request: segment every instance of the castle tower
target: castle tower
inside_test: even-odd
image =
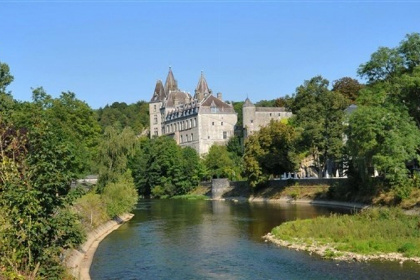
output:
[[[149,115],[150,127],[150,137],[163,135],[162,134],[161,130],[162,116],[160,110],[162,106],[164,99],[165,101],[166,96],[162,81],[158,80],[156,83],[155,89],[151,100],[149,103]]]
[[[246,138],[253,132],[255,128],[255,124],[254,124],[256,117],[256,109],[255,105],[251,102],[249,98],[246,98],[246,99],[243,105],[243,120],[244,138]]]
[[[174,77],[171,67],[169,67],[169,71],[167,76],[164,88],[166,96],[168,96],[169,92],[172,91],[179,91],[178,87],[177,82]]]
[[[209,88],[206,80],[204,76],[203,71],[201,71],[201,75],[195,91],[194,99],[195,99],[199,102],[200,102],[206,97],[213,92],[209,89]]]

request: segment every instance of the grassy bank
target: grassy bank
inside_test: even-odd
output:
[[[376,208],[366,210],[354,215],[332,215],[329,217],[320,217],[308,220],[299,220],[285,223],[273,229],[271,233],[275,239],[281,240],[303,246],[302,249],[312,246],[319,247],[327,246],[328,250],[324,251],[324,256],[329,257],[339,256],[343,252],[350,252],[365,255],[375,255],[383,253],[387,254],[392,253],[399,253],[404,257],[420,257],[420,220],[418,216],[414,216],[406,215],[402,210],[395,208]]]

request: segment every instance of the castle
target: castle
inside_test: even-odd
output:
[[[206,154],[213,144],[226,144],[234,134],[237,118],[237,114],[234,110],[232,104],[223,101],[221,92],[215,98],[202,72],[193,96],[186,92],[179,89],[171,68],[170,68],[164,85],[161,79],[157,81],[153,95],[149,103],[150,125],[150,137],[165,135],[173,138],[182,147],[188,146],[193,148],[198,152],[200,156]],[[245,138],[257,131],[263,126],[268,125],[271,120],[280,120],[291,117],[292,113],[287,111],[281,107],[257,107],[247,98],[243,105],[243,129]]]
[[[171,68],[170,67],[164,86],[161,80],[157,81],[153,95],[149,104],[150,124],[150,137],[165,135],[173,138],[182,147],[188,146],[194,148],[200,156],[206,154],[213,144],[227,144],[229,138],[233,136],[235,127],[237,120],[237,114],[234,110],[232,105],[222,100],[222,94],[217,92],[217,98],[213,95],[212,91],[209,87],[203,73],[202,72],[193,96],[179,89]]]

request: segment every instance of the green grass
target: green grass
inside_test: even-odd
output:
[[[299,220],[285,223],[273,229],[272,232],[277,238],[293,242],[300,241],[304,243],[314,242],[321,245],[328,244],[338,250],[364,254],[371,254],[399,252],[408,257],[420,257],[420,216],[411,216],[404,214],[402,210],[395,208],[375,208],[366,210],[354,215],[332,215],[328,217],[318,217],[314,219],[306,220]]]
[[[208,199],[208,197],[204,195],[187,194],[185,195],[179,195],[171,197],[171,199],[177,199],[194,200],[203,200]]]

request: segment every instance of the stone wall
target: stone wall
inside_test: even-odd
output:
[[[212,195],[212,199],[219,199],[239,197],[249,197],[252,195],[254,190],[250,187],[246,181],[241,181],[231,182],[225,178],[220,179],[213,179],[211,185]],[[325,185],[329,186],[345,184],[349,181],[345,178],[323,178],[321,179],[299,179],[277,180],[272,180],[268,181],[266,187],[262,187],[258,189],[260,193],[263,188],[269,188],[275,192],[280,191],[286,187],[291,186],[310,186]]]

